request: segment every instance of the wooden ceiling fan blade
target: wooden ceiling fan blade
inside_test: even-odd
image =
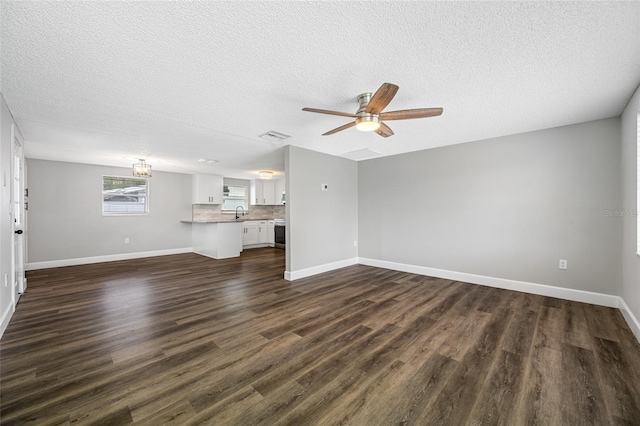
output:
[[[380,126],[375,132],[379,135],[386,138],[387,137],[394,135],[394,133],[385,123],[379,122]]]
[[[415,109],[392,111],[381,113],[379,117],[381,121],[382,120],[396,120],[411,119],[424,118],[438,116],[442,114],[443,110],[442,108],[418,108],[420,109]]]
[[[383,109],[389,104],[395,95],[399,88],[398,86],[390,83],[384,83],[375,93],[370,100],[365,110],[365,112],[372,114],[380,114]]]
[[[311,108],[302,108],[303,111],[319,113],[333,115],[357,118],[357,115],[350,113],[340,112],[336,111],[319,109]]]
[[[329,131],[323,134],[323,136],[330,135],[347,129],[351,127],[355,126],[356,123],[355,122],[351,122],[344,125]]]

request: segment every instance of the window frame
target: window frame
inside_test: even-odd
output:
[[[244,204],[243,208],[245,213],[248,213],[250,204],[249,201],[249,187],[244,185],[223,185],[223,187],[233,187],[244,188],[244,194],[245,192],[244,198],[236,197],[232,197],[225,195],[223,188],[223,202],[220,207],[221,213],[226,214],[235,214],[237,209],[224,209],[224,204],[227,199],[235,200],[244,199]]]
[[[101,213],[103,217],[120,217],[143,216],[148,216],[150,213],[150,181],[148,177],[127,176],[103,174],[101,180]],[[113,178],[127,180],[144,181],[145,183],[146,193],[144,207],[144,212],[117,212],[113,213],[105,212],[104,190],[105,178]]]

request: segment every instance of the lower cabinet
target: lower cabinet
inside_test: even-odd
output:
[[[268,222],[267,220],[267,243],[270,247],[274,247],[275,243],[275,224],[273,220],[269,220]]]
[[[267,246],[274,238],[272,229],[270,238],[269,236],[269,223],[274,221],[261,220],[259,221],[245,221],[242,225],[242,236],[243,246],[250,246],[257,245],[263,247]]]
[[[259,242],[259,232],[258,221],[245,221],[242,226],[243,234],[243,246],[258,244]]]
[[[274,247],[275,243],[275,224],[273,220],[248,220],[242,223],[242,246],[245,247],[249,246],[262,247]]]
[[[259,221],[258,226],[258,243],[267,243],[267,221]]]

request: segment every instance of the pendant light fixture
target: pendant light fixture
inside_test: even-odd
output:
[[[139,159],[139,162],[133,164],[133,174],[134,176],[145,177],[151,177],[152,175],[152,166],[147,164],[144,159]]]

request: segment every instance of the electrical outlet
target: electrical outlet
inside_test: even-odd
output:
[[[129,238],[125,238],[124,241],[125,244],[129,244],[130,242]]]
[[[356,241],[355,239],[353,243],[354,247],[357,247],[358,245],[357,239]]]
[[[568,260],[560,259],[559,262],[559,269],[564,270],[566,270],[568,266],[567,261]]]

